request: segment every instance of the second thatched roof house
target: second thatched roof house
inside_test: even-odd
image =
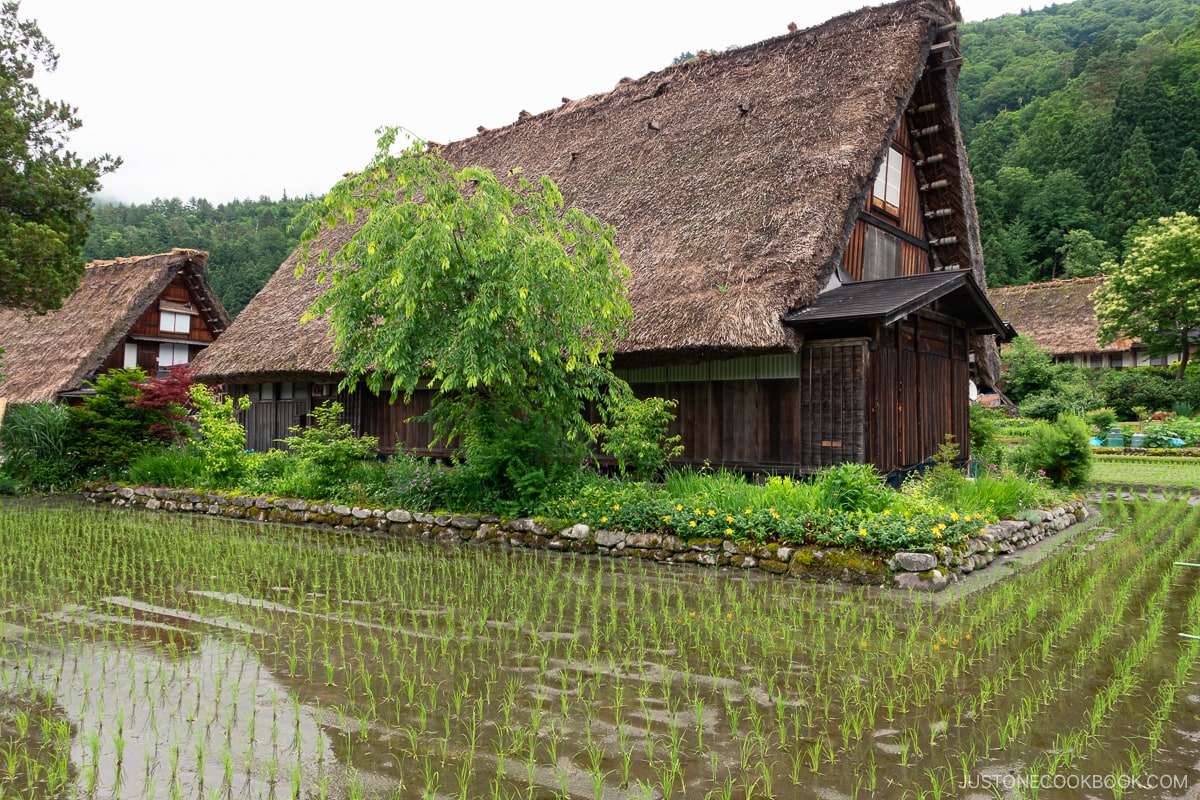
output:
[[[206,252],[176,249],[170,253],[89,263],[78,287],[59,309],[39,316],[18,310],[0,309],[0,346],[6,350],[0,396],[13,403],[52,401],[89,392],[86,383],[108,369],[140,367],[150,375],[173,365],[189,363],[230,325],[231,320],[205,278]]]
[[[1103,283],[1104,275],[989,289],[988,296],[1004,320],[1009,323],[1022,335],[1027,336],[1049,352],[1056,363],[1071,363],[1082,366],[1121,369],[1126,367],[1156,365],[1165,366],[1180,360],[1180,353],[1150,356],[1140,339],[1120,338],[1103,345],[1097,343],[1097,335],[1099,327],[1092,296]]]
[[[443,148],[453,163],[552,176],[568,201],[616,227],[618,247],[633,276],[627,285],[635,317],[616,355],[617,366],[639,393],[675,398],[686,458],[750,469],[803,472],[846,461],[871,462],[887,473],[929,460],[947,433],[966,443],[970,351],[986,354],[983,337],[1004,330],[986,298],[972,187],[957,122],[958,8],[946,0],[906,0],[841,16],[822,25],[620,82],[611,92],[578,100]],[[320,320],[302,327],[299,319],[320,290],[310,275],[296,280],[294,253],[199,364],[202,379],[225,382],[256,401],[246,418],[251,447],[266,448],[321,399],[336,394],[332,338]],[[430,431],[404,420],[425,410],[427,396],[403,408],[360,391],[340,397],[353,424],[380,437],[384,447],[424,448]],[[336,248],[348,233],[339,226],[316,248]]]

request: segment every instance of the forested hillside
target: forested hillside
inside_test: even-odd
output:
[[[1123,240],[1138,221],[1179,210],[1195,212],[1200,205],[1200,98],[1196,92],[1200,72],[1200,0],[1080,0],[1070,3],[962,26],[964,65],[960,85],[961,117],[976,187],[989,283],[1001,285],[1094,273],[1103,260],[1121,257]]]
[[[288,233],[288,224],[307,199],[285,199],[277,201],[264,197],[256,201],[244,200],[214,206],[206,200],[156,200],[148,204],[128,205],[96,204],[89,238],[84,250],[85,259],[92,260],[166,252],[175,246],[209,251],[209,281],[230,314],[235,316],[261,288],[298,243],[298,234]]]
[[[1004,285],[1095,273],[1103,261],[1121,257],[1123,240],[1138,221],[1179,210],[1194,212],[1200,207],[1200,43],[1199,0],[1080,0],[961,26],[964,63],[960,81],[961,119],[975,181],[989,283]],[[262,198],[214,206],[204,200],[159,200],[143,205],[98,205],[85,255],[90,259],[162,252],[175,246],[209,250],[210,281],[232,315],[241,310],[291,251],[298,240],[285,229],[303,200]]]

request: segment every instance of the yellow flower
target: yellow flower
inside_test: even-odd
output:
[[[945,523],[939,523],[939,526],[938,526],[940,530],[945,530],[947,526]]]
[[[971,521],[972,517],[970,514],[967,514],[962,518],[967,522]]]
[[[732,620],[733,618],[733,614],[731,613],[727,613],[727,620]]]
[[[613,506],[613,510],[618,510],[620,509],[620,505],[618,504],[614,504]]]
[[[588,516],[587,512],[583,512],[581,516],[586,519]]]
[[[676,511],[682,511],[683,508],[681,504],[677,504],[675,508]]]
[[[726,521],[729,523],[733,522],[734,519],[732,515],[727,514],[726,517]]]
[[[859,531],[859,535],[862,537],[866,537],[868,531],[864,528],[860,527]]]
[[[937,532],[936,535],[936,537],[940,539],[943,538],[943,534],[941,532]]]
[[[745,510],[745,514],[748,515],[752,514],[752,510],[750,508],[746,508]]]
[[[699,515],[701,514],[701,510],[699,508],[695,508],[693,513],[697,515]]]
[[[666,515],[663,517],[663,521],[669,523],[671,519],[670,515]]]
[[[908,532],[911,533],[915,533],[915,529],[916,530],[914,526],[909,526],[908,528]]]
[[[728,536],[732,536],[734,532],[732,528],[726,528],[724,533]]]
[[[692,527],[696,527],[697,524],[695,520],[690,520],[689,522],[689,526]]]
[[[884,509],[883,514],[886,516],[890,516],[892,512],[891,509]]]
[[[715,514],[715,510],[711,509],[709,509],[707,513],[710,516],[714,516]]]
[[[600,518],[600,522],[603,523],[607,522],[607,516],[603,516]]]
[[[952,512],[951,515],[951,520],[954,521],[958,521],[959,517],[958,513],[956,512]]]

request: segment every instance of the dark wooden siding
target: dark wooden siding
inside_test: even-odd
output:
[[[878,348],[872,355],[868,384],[870,411],[868,459],[885,472],[917,466],[933,458],[948,433],[953,435],[963,458],[969,454],[968,380],[969,372],[966,330],[950,322],[922,316],[907,319],[885,329]]]
[[[676,416],[669,435],[680,435],[684,449],[681,461],[769,469],[786,468],[795,464],[800,450],[799,380],[783,379],[657,382],[632,384],[638,397],[658,396],[678,401]]]
[[[848,462],[862,463],[866,456],[866,401],[865,384],[867,349],[865,341],[832,341],[806,345],[802,352],[801,400],[799,410],[802,429],[799,462],[806,471]]]
[[[678,401],[670,435],[681,435],[684,452],[680,462],[719,465],[748,470],[804,473],[846,462],[872,462],[884,473],[915,466],[932,457],[948,432],[965,445],[969,438],[967,412],[967,339],[965,331],[948,320],[916,315],[884,330],[875,350],[866,337],[808,342],[783,372],[794,377],[742,378],[733,361],[664,369],[683,378],[631,380],[639,397],[658,396]],[[431,392],[418,392],[410,403],[392,403],[368,393],[337,394],[346,411],[343,418],[359,432],[379,436],[381,452],[407,451],[441,456],[449,452],[445,446],[430,451],[431,425],[408,420],[428,410]],[[269,449],[331,392],[319,390],[302,400],[259,401],[243,414],[249,448],[257,450]],[[234,394],[245,394],[248,387],[237,386]]]

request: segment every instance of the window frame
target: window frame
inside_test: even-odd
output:
[[[160,323],[159,328],[162,333],[171,333],[188,335],[191,331],[191,315],[174,311],[162,310],[160,313]]]
[[[871,208],[897,218],[900,214],[905,154],[893,144],[888,149],[880,165],[872,185]]]

